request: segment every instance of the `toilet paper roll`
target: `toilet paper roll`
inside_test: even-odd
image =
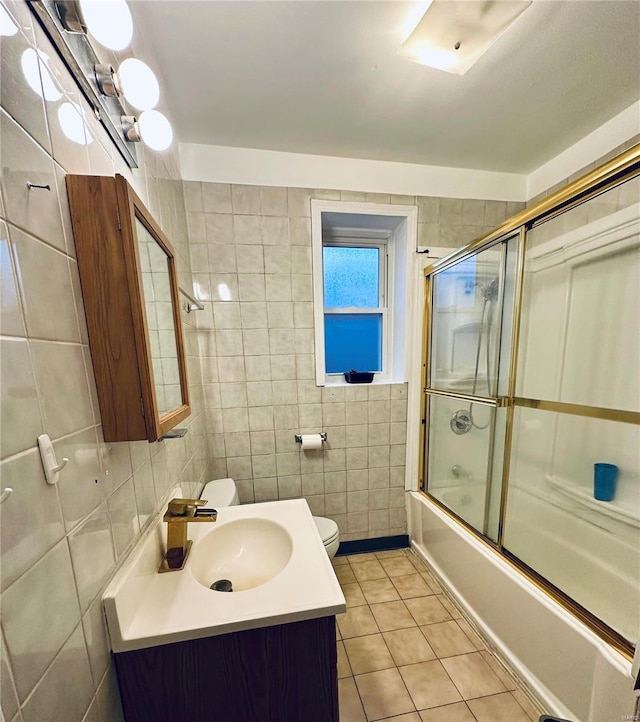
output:
[[[317,434],[301,434],[301,444],[302,450],[316,450],[322,448],[323,439],[319,433]]]

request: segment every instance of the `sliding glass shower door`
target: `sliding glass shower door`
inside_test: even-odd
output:
[[[563,191],[524,212],[512,223],[426,270],[428,304],[425,322],[425,352],[423,492],[483,538],[617,648],[630,653],[640,625],[640,326],[640,145],[589,176]]]
[[[428,464],[429,493],[467,523],[491,539],[497,540],[501,491],[502,457],[506,417],[499,400],[508,387],[517,248],[519,235],[498,242],[490,248],[462,260],[434,275],[431,290],[432,305],[428,383],[426,388]]]

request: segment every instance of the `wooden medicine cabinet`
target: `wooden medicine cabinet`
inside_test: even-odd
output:
[[[174,252],[171,244],[124,177],[67,175],[66,181],[92,359],[105,441],[157,440],[190,414],[186,366],[179,307],[177,276]]]

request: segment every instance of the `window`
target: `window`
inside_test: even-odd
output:
[[[371,242],[352,243],[328,241],[323,243],[322,256],[323,264],[324,329],[325,369],[327,374],[340,374],[353,370],[380,373],[385,369],[383,361],[386,318],[387,251],[386,244]]]
[[[351,370],[375,373],[374,382],[404,382],[407,340],[405,320],[410,302],[407,290],[407,274],[416,245],[417,211],[414,206],[394,206],[379,204],[312,200],[312,229],[316,379],[317,385],[346,383],[343,374]]]

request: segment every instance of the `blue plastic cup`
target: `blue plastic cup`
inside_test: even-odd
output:
[[[616,465],[608,463],[594,463],[594,496],[596,500],[605,501],[610,501],[614,498],[618,468]]]

